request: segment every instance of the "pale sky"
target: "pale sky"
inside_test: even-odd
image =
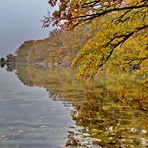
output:
[[[41,20],[43,19],[43,16],[47,14],[47,9],[51,9],[49,5],[48,4],[48,0],[0,0],[0,58],[8,53],[14,53],[17,48],[26,40],[41,39],[48,37],[49,32],[51,29],[51,27],[47,29],[43,29],[42,26]]]

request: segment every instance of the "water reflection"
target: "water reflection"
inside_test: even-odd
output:
[[[141,78],[137,80],[137,81],[133,79],[125,81],[125,78],[118,79],[116,76],[108,76],[107,80],[103,74],[101,80],[97,80],[93,83],[80,81],[76,80],[72,72],[66,69],[50,69],[46,67],[34,66],[20,66],[16,65],[16,74],[21,81],[26,85],[31,86],[35,86],[44,87],[49,92],[49,96],[56,100],[62,100],[66,101],[65,106],[69,106],[71,104],[74,108],[71,112],[71,116],[75,123],[68,132],[68,136],[69,140],[67,141],[66,145],[71,147],[73,145],[76,147],[82,146],[83,147],[91,147],[116,148],[136,148],[148,147],[148,93],[147,88],[148,86],[145,80]]]
[[[11,72],[15,70],[15,66],[10,63],[2,63],[0,64],[1,68],[5,68],[6,65],[6,70],[9,72]]]
[[[48,93],[45,89],[38,87],[28,87],[24,85],[16,78],[15,71],[11,73],[4,70],[0,69],[0,148],[6,148],[4,147],[10,148],[14,147],[14,148],[18,147],[25,148],[58,148],[62,145],[64,145],[67,138],[66,137],[67,130],[69,129],[69,125],[73,124],[73,121],[69,118],[70,107],[64,107],[63,102],[57,101],[56,102],[49,98]],[[5,67],[4,69],[6,69],[6,65]]]
[[[4,68],[5,64],[6,63],[1,63],[1,68]]]

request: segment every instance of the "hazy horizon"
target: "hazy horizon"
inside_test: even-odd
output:
[[[2,1],[0,7],[0,16],[1,20],[0,23],[0,57],[5,55],[9,53],[14,53],[17,48],[25,41],[27,40],[31,40],[42,39],[48,37],[49,32],[50,28],[45,28],[47,29],[42,28],[42,24],[41,20],[42,20],[44,15],[46,15],[47,11],[48,8],[49,10],[48,0],[28,0],[22,1],[18,0],[14,0],[12,1]]]

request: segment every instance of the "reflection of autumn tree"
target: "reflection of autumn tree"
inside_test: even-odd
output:
[[[101,79],[99,79],[94,82],[85,82],[76,80],[74,76],[73,72],[66,69],[62,69],[57,68],[49,69],[48,67],[34,66],[29,65],[24,67],[18,66],[16,68],[16,72],[20,80],[25,83],[25,84],[30,86],[34,86],[34,85],[43,87],[53,92],[53,94],[58,96],[68,101],[72,99],[74,101],[73,102],[81,100],[81,101],[85,99],[85,97],[91,99],[89,100],[94,99],[96,98],[96,105],[102,102],[101,100],[105,99],[107,95],[108,100],[110,98],[112,101],[130,105],[132,109],[133,108],[143,110],[143,111],[148,110],[147,101],[147,84],[144,77],[142,79],[142,77],[138,79],[138,77],[130,77],[130,74],[114,75],[108,75],[108,76],[107,80],[104,76],[104,74],[100,75]],[[94,105],[93,100],[92,100],[92,105],[93,103]]]
[[[139,138],[144,138],[145,141],[148,137],[147,128],[148,123],[147,119],[148,103],[147,96],[148,98],[147,87],[147,83],[145,83],[145,80],[134,78],[128,79],[129,75],[120,76],[112,75],[108,76],[108,79],[106,79],[100,75],[101,79],[96,80],[96,82],[85,82],[78,81],[74,79],[74,74],[66,69],[51,69],[44,67],[33,67],[28,65],[27,67],[21,67],[17,66],[16,72],[20,80],[25,84],[31,86],[38,86],[46,88],[55,100],[62,100],[72,104],[76,111],[72,115],[73,119],[75,120],[77,125],[84,127],[84,130],[79,134],[83,134],[88,133],[89,137],[87,134],[86,138],[95,138],[93,143],[102,146],[111,146],[118,147],[122,145],[122,147],[130,147],[135,146],[135,143],[140,147],[144,146]]]
[[[6,70],[10,72],[14,71],[15,70],[15,66],[11,64],[6,64]]]
[[[85,98],[81,104],[78,104],[74,107],[76,108],[76,112],[72,115],[74,120],[76,121],[77,125],[84,127],[83,132],[88,134],[90,135],[82,138],[86,138],[92,137],[94,138],[93,143],[93,144],[105,147],[110,147],[108,146],[117,147],[145,147],[148,142],[147,139],[148,137],[147,132],[147,123],[148,125],[147,118],[147,111],[148,109],[147,100],[143,99],[144,100],[136,99],[131,100],[127,98],[121,97],[124,94],[126,97],[127,92],[122,90],[122,92],[119,91],[114,92],[107,90],[108,89],[95,88],[89,87],[91,88],[87,88]],[[139,139],[142,138],[145,140],[145,144],[143,144],[143,141]],[[137,97],[139,97],[140,96],[137,91]],[[135,88],[135,85],[132,89],[136,89]],[[138,103],[136,105],[134,101]],[[136,86],[137,87],[139,87],[139,85]],[[126,99],[126,103],[124,99]]]
[[[107,0],[87,0],[65,1],[49,0],[50,5],[54,7],[55,6],[59,5],[58,9],[50,16],[45,17],[44,24],[45,27],[51,24],[55,25],[59,27],[64,25],[65,29],[70,29],[81,24],[86,24],[88,21],[92,27],[97,26],[99,31],[97,31],[85,45],[81,49],[77,56],[73,62],[72,66],[79,65],[78,72],[78,77],[85,76],[93,76],[97,73],[99,69],[109,64],[110,64],[110,59],[113,65],[119,66],[125,70],[128,66],[132,69],[140,69],[141,66],[143,71],[148,57],[147,52],[147,41],[148,33],[147,35],[148,21],[147,13],[148,11],[148,4],[147,0],[117,0],[113,1]]]

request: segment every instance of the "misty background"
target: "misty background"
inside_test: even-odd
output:
[[[52,8],[49,7],[48,0],[1,0],[0,9],[0,57],[4,56],[9,53],[14,53],[16,50],[24,41],[29,40],[33,40],[42,39],[48,37],[49,33],[49,31],[53,29],[51,27],[47,28],[42,28],[42,24],[41,20],[43,19],[43,16],[47,14],[47,10]]]

